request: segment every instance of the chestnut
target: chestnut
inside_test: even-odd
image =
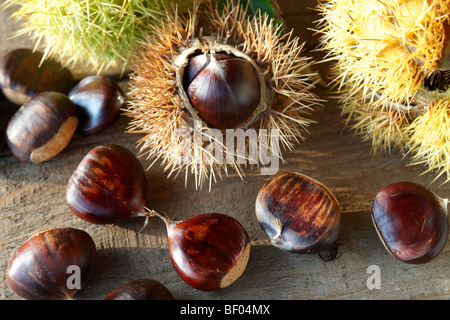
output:
[[[72,102],[65,94],[54,92],[44,92],[35,96],[21,107],[13,116],[9,121],[6,133],[8,146],[13,155],[24,162],[30,161],[36,163],[44,162],[56,156],[65,148],[72,138],[77,127],[78,123],[76,106]]]
[[[255,66],[247,60],[225,52],[215,52],[211,50],[210,52],[195,52],[188,58],[188,62],[184,70],[183,81],[183,87],[190,104],[195,110],[200,118],[210,126],[217,129],[231,129],[247,124],[253,117],[261,101],[261,86],[266,84],[261,84],[260,77]]]
[[[214,291],[227,287],[237,280],[245,270],[249,259],[250,251],[250,240],[247,232],[237,220],[230,216],[218,213],[209,213],[197,215],[181,221],[170,220],[156,213],[152,213],[163,219],[166,225],[168,234],[170,258],[175,269],[181,278],[194,289],[205,291]]]
[[[164,285],[157,281],[150,279],[137,279],[128,282],[119,286],[109,293],[103,300],[175,300],[172,294]]]
[[[144,170],[140,162],[132,152],[119,145],[109,144],[95,147],[83,158],[70,178],[66,190],[66,200],[70,208],[75,215],[84,220],[93,223],[104,224],[115,223],[144,215],[146,196],[146,179]]]
[[[422,264],[431,261],[440,253],[447,243],[449,228],[447,205],[448,201],[441,198],[426,188],[414,182],[401,181],[389,185],[378,192],[372,204],[371,215],[376,230],[383,244],[389,253],[400,261],[413,264]]]
[[[97,254],[95,243],[89,234],[82,230],[71,228],[55,228],[35,234],[18,248],[10,260],[6,272],[6,280],[13,291],[22,298],[30,300],[54,300],[73,299],[75,293],[85,285],[93,272]]]
[[[44,58],[44,54],[38,51],[34,51],[30,49],[21,48],[10,51],[0,61],[0,86],[5,96],[11,101],[18,105],[22,105],[39,93],[49,91],[59,92],[66,94],[70,91],[74,84],[74,79],[69,69],[65,68],[58,62],[49,58]]]
[[[255,206],[256,216],[261,227],[269,237],[272,245],[294,253],[311,253],[329,249],[335,242],[341,229],[341,208],[337,200],[330,190],[320,182],[303,174],[294,172],[284,172],[276,175],[264,184],[258,193]]]
[[[79,124],[76,132],[83,135],[90,135],[98,133],[109,127],[119,118],[121,108],[125,105],[125,96],[121,88],[111,79],[105,76],[89,76],[81,80],[68,94],[69,98],[77,105]]]

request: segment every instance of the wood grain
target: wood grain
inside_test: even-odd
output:
[[[19,299],[6,284],[4,273],[9,259],[18,247],[34,233],[52,227],[74,227],[87,231],[94,238],[98,251],[98,258],[94,273],[85,288],[75,295],[75,299],[102,299],[116,287],[132,279],[150,278],[161,282],[171,291],[176,299],[239,299],[450,299],[450,245],[433,261],[424,265],[409,265],[395,260],[384,248],[375,231],[370,218],[370,206],[377,192],[386,185],[399,180],[414,181],[427,186],[434,177],[430,174],[422,175],[423,167],[408,166],[408,158],[395,151],[390,154],[371,154],[370,144],[353,135],[344,125],[339,106],[330,96],[328,89],[320,87],[315,92],[327,101],[310,115],[317,123],[310,126],[307,140],[291,152],[284,152],[286,163],[280,166],[280,171],[298,171],[316,179],[328,186],[342,206],[342,228],[337,241],[339,245],[338,259],[326,263],[316,254],[303,255],[285,252],[269,245],[268,239],[256,220],[254,208],[257,193],[269,176],[262,176],[258,170],[247,169],[244,181],[234,175],[214,183],[212,191],[196,190],[191,180],[186,187],[183,178],[169,180],[158,164],[147,170],[148,193],[147,206],[176,219],[183,219],[200,213],[217,212],[228,214],[237,219],[248,231],[252,246],[248,266],[241,278],[225,289],[214,292],[201,292],[190,287],[179,278],[169,259],[167,236],[164,223],[157,217],[140,233],[144,220],[139,218],[115,225],[94,225],[81,220],[71,213],[65,201],[65,191],[68,180],[82,158],[93,148],[101,144],[114,142],[137,152],[135,146],[138,136],[124,133],[128,120],[122,116],[115,125],[100,134],[88,138],[76,136],[62,153],[52,160],[38,165],[20,162],[4,149],[0,152],[0,271],[0,299]],[[279,0],[280,6],[291,25],[299,26],[295,33],[301,35],[303,31],[306,2],[295,0]],[[0,55],[13,48],[32,45],[25,39],[6,40],[15,26],[7,18],[7,13],[0,13],[0,39],[9,45],[0,48]],[[369,275],[366,270],[373,265],[379,266],[381,273],[381,288],[369,290],[366,284]],[[439,186],[439,181],[429,187],[444,198],[450,196],[450,185]],[[150,164],[146,159],[140,158],[145,168]],[[126,83],[121,84],[126,90]]]

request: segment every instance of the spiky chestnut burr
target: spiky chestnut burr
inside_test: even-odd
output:
[[[333,83],[343,104],[342,113],[355,130],[372,143],[374,153],[378,150],[389,151],[395,148],[410,156],[412,164],[424,164],[428,171],[434,171],[437,179],[441,176],[446,176],[446,183],[450,178],[450,146],[446,141],[445,134],[449,131],[448,112],[450,104],[449,93],[450,54],[448,37],[450,36],[450,2],[442,0],[425,1],[401,0],[370,0],[361,5],[359,1],[339,0],[322,1],[318,8],[322,15],[318,28],[322,35],[321,42],[329,60],[334,62]]]
[[[62,62],[81,77],[95,73],[126,70],[133,50],[137,41],[146,34],[152,32],[152,26],[158,23],[164,13],[163,6],[168,3],[176,3],[179,10],[185,10],[190,7],[190,0],[109,0],[100,1],[78,0],[51,1],[33,0],[25,1],[19,0],[6,0],[3,6],[4,10],[15,7],[10,16],[21,24],[15,35],[28,35],[34,40],[36,48],[40,49],[45,53],[45,57],[54,57]]]
[[[209,181],[210,188],[213,181],[229,173],[228,167],[233,168],[240,176],[244,175],[236,150],[226,145],[224,138],[228,129],[252,129],[259,130],[258,142],[260,146],[266,141],[267,148],[282,161],[282,154],[273,141],[277,138],[284,148],[291,149],[304,138],[305,129],[311,121],[304,117],[319,100],[311,92],[317,75],[306,72],[311,64],[310,58],[303,56],[303,45],[298,37],[292,36],[293,31],[282,33],[282,25],[277,25],[265,14],[259,14],[249,17],[243,8],[228,1],[220,11],[210,1],[206,3],[196,4],[189,15],[181,15],[175,10],[167,9],[166,18],[138,48],[130,78],[129,102],[125,114],[132,119],[128,128],[128,132],[145,134],[137,143],[141,153],[156,161],[160,160],[164,169],[169,175],[184,172],[187,181],[189,175],[193,174],[196,186],[201,188],[205,181]],[[212,152],[215,145],[220,145],[221,155]],[[260,129],[265,129],[268,134],[264,137]],[[210,161],[205,160],[204,154],[210,155]],[[225,161],[218,161],[220,155]]]

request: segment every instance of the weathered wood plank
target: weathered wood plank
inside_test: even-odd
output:
[[[150,168],[146,176],[149,186],[147,206],[166,213],[170,217],[181,219],[205,212],[220,212],[228,214],[239,220],[247,230],[252,240],[251,256],[247,269],[238,281],[226,289],[216,292],[202,292],[191,288],[180,279],[171,264],[168,253],[168,244],[164,224],[157,217],[140,233],[144,220],[138,219],[115,225],[92,225],[75,217],[65,203],[65,188],[68,180],[83,156],[96,145],[114,142],[135,151],[137,136],[124,133],[129,119],[122,118],[112,127],[93,137],[75,137],[64,151],[54,159],[39,165],[18,162],[7,149],[0,152],[0,271],[0,299],[18,299],[6,283],[4,274],[9,259],[19,245],[35,232],[57,226],[69,226],[85,230],[93,236],[98,249],[98,259],[95,271],[86,288],[76,295],[76,299],[101,299],[115,287],[131,279],[146,277],[160,281],[169,288],[177,299],[436,299],[450,299],[450,245],[446,247],[437,259],[425,265],[409,265],[397,261],[389,255],[380,242],[370,220],[370,205],[377,191],[389,183],[401,180],[410,180],[426,185],[433,179],[431,175],[420,175],[423,168],[408,166],[408,160],[399,153],[371,155],[370,145],[344,128],[338,104],[331,99],[310,116],[319,123],[311,125],[307,140],[291,152],[285,152],[286,163],[281,166],[280,171],[299,171],[314,177],[327,185],[336,196],[343,208],[343,226],[338,240],[339,258],[327,263],[315,255],[300,255],[285,252],[270,246],[266,236],[258,224],[254,212],[254,203],[258,190],[269,177],[260,175],[258,170],[246,170],[246,180],[233,175],[214,184],[212,191],[196,191],[191,181],[186,188],[183,179],[169,180],[158,165]],[[5,13],[0,13],[0,38],[9,45],[1,48],[1,54],[12,48],[30,44],[25,41],[5,41],[12,25],[7,21]],[[367,267],[377,265],[381,271],[381,289],[369,290],[365,284],[368,278]],[[295,8],[300,1],[279,0],[283,10],[293,22],[297,19]],[[450,195],[450,185],[439,186],[439,181],[430,188],[443,196]],[[326,88],[318,88],[316,93],[325,99],[330,95]],[[141,159],[145,167],[149,164],[145,159]]]

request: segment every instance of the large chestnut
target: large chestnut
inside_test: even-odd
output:
[[[197,113],[200,118],[213,128],[220,129],[229,129],[248,124],[253,117],[261,101],[261,88],[262,84],[257,70],[255,66],[247,60],[229,53],[212,51],[210,52],[196,52],[188,58],[188,63],[184,69],[183,84],[184,89],[190,103]]]
[[[10,120],[6,132],[8,146],[13,155],[22,161],[30,161],[36,163],[44,162],[56,156],[65,148],[72,138],[77,127],[78,123],[76,106],[72,102],[65,94],[54,92],[44,92],[35,96],[21,107]]]
[[[341,226],[341,208],[336,198],[327,187],[320,182],[303,174],[292,172],[278,173],[264,184],[258,193],[255,206],[257,220],[262,228],[270,238],[272,245],[294,253],[310,253],[328,249],[336,242]]]
[[[49,91],[53,91],[66,94],[70,91],[74,84],[74,80],[70,70],[64,67],[58,62],[49,58],[43,59],[44,56],[42,52],[36,51],[29,49],[16,49],[6,54],[0,61],[0,87],[7,98],[18,105],[22,105],[39,93]]]
[[[237,280],[245,270],[249,259],[250,251],[250,242],[248,234],[242,225],[235,219],[228,215],[216,213],[200,214],[181,221],[172,221],[156,213],[161,218],[165,221],[168,235],[170,257],[173,265],[180,277],[193,288],[204,291],[213,291],[227,287]]]
[[[111,79],[105,76],[88,76],[80,81],[68,94],[69,98],[78,106],[78,114],[79,124],[76,132],[85,135],[90,135],[98,133],[109,127],[119,118],[121,108],[125,105],[125,96],[121,88]]]
[[[446,199],[442,199],[430,190],[416,183],[403,181],[389,185],[378,192],[372,204],[372,217],[375,228],[384,246],[395,258],[406,263],[419,264],[426,263],[434,259],[446,245],[449,233],[449,225]]]
[[[69,180],[66,191],[66,200],[72,212],[80,218],[89,222],[102,224],[119,222],[143,215],[145,211],[146,193],[146,179],[144,170],[140,162],[132,152],[121,146],[113,144],[94,147],[81,161]]]
[[[128,282],[119,286],[109,293],[103,300],[175,300],[172,294],[164,285],[157,281],[150,279],[137,279]]]
[[[89,234],[82,230],[71,228],[55,228],[35,234],[18,248],[9,262],[6,273],[6,280],[13,291],[22,298],[30,300],[54,300],[73,299],[75,293],[85,285],[93,272],[97,253],[95,243]]]

